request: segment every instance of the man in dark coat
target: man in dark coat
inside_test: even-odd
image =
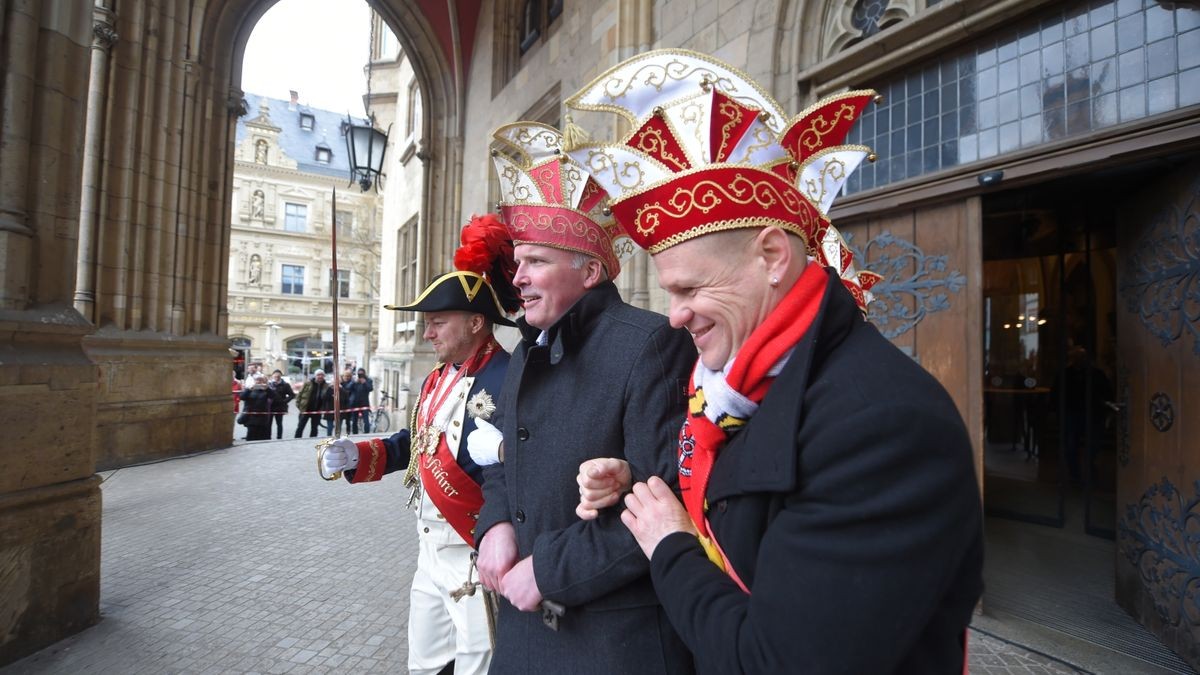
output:
[[[275,396],[271,411],[276,429],[276,438],[281,440],[283,429],[283,419],[287,412],[289,402],[296,397],[291,385],[283,378],[280,369],[274,370],[268,383],[268,387],[273,391]]]
[[[311,425],[310,436],[314,437],[318,435],[318,428],[321,422],[322,412],[333,409],[333,385],[325,381],[325,372],[319,369],[314,372],[313,377],[306,381],[296,399],[300,415],[295,437],[300,439],[307,423]],[[328,416],[332,424],[332,415]]]
[[[492,673],[572,672],[589,673],[691,673],[691,658],[667,621],[650,585],[647,562],[615,513],[584,523],[572,512],[578,493],[573,478],[582,460],[617,453],[628,461],[637,477],[669,473],[675,466],[670,444],[681,420],[685,379],[695,353],[685,332],[670,329],[664,317],[624,303],[611,279],[620,271],[609,232],[580,209],[559,209],[557,204],[502,203],[501,209],[514,241],[517,270],[513,281],[524,299],[525,316],[518,321],[522,339],[514,350],[498,411],[504,462],[485,467],[484,506],[477,526],[480,580],[503,595]],[[531,209],[554,213],[576,224],[561,230],[520,227]],[[542,611],[555,607],[551,602],[566,608],[553,630],[544,623]],[[481,443],[482,428],[469,441],[473,457]],[[539,133],[556,134],[553,129],[538,127]],[[554,161],[552,171],[565,165]]]
[[[702,54],[663,50],[639,55],[603,74],[567,104],[624,113],[628,120],[646,120],[609,152],[660,170],[647,188],[614,181],[605,183],[614,217],[637,243],[651,253],[660,286],[669,294],[671,325],[688,329],[700,353],[689,386],[687,414],[677,436],[679,494],[657,476],[643,481],[620,459],[597,459],[580,466],[580,517],[605,517],[624,492],[622,519],[650,560],[654,588],[702,673],[843,673],[955,675],[964,671],[966,629],[982,589],[982,512],[970,441],[954,401],[935,379],[881,336],[862,316],[876,275],[857,272],[852,254],[824,214],[852,170],[870,154],[865,147],[839,145],[874,91],[845,92],[820,102],[790,121],[776,103],[729,66]],[[682,120],[697,101],[711,102],[710,116],[680,138],[661,120]],[[668,168],[679,147],[692,163]],[[672,73],[671,78],[642,78],[642,72]],[[656,133],[656,144],[635,142]],[[581,152],[605,153],[591,145]]]
[[[245,409],[242,415],[243,423],[247,428],[245,440],[270,440],[271,411],[276,401],[275,391],[268,387],[266,376],[260,372],[251,376],[254,385],[242,391],[240,395],[241,400],[245,402]]]

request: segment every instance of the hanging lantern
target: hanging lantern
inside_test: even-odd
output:
[[[365,123],[357,123],[348,116],[345,125],[345,136],[351,175],[351,182],[357,182],[364,193],[374,186],[377,190],[383,175],[382,169],[389,133],[375,128],[373,118]]]

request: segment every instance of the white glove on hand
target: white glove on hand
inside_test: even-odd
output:
[[[475,418],[476,429],[467,436],[467,449],[470,456],[475,463],[481,467],[495,464],[500,462],[500,452],[503,441],[503,433],[490,423],[480,418]]]
[[[322,472],[325,477],[333,476],[338,472],[356,468],[359,460],[358,449],[354,442],[343,436],[330,444],[322,455]]]

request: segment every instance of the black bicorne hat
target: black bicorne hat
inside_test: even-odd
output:
[[[517,325],[506,317],[499,300],[492,286],[479,274],[467,271],[455,271],[443,275],[434,280],[414,301],[403,305],[385,305],[385,309],[422,312],[453,311],[461,311],[482,314],[496,324],[513,327]]]

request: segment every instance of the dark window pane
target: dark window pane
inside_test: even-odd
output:
[[[902,157],[892,162],[891,166],[890,179],[891,182],[897,182],[905,178],[905,163],[903,157]]]
[[[1148,74],[1149,79],[1156,79],[1174,72],[1176,68],[1176,44],[1174,39],[1167,39],[1152,44],[1147,48]]]
[[[974,105],[968,104],[959,109],[958,119],[960,134],[964,135],[973,133],[978,129],[977,118],[977,112]]]
[[[937,68],[927,68],[922,75],[922,90],[936,89],[939,85],[939,76]]]
[[[1085,67],[1073,71],[1067,75],[1066,82],[1066,98],[1068,103],[1072,103],[1087,99],[1090,94],[1092,86],[1089,74],[1089,69]]]
[[[953,142],[946,142],[941,145],[941,164],[944,169],[958,164],[958,160],[957,143]]]
[[[1067,122],[1067,134],[1074,135],[1092,130],[1090,108],[1090,101],[1086,100],[1068,104],[1066,112]]]
[[[1016,89],[1020,85],[1019,74],[1019,60],[1013,59],[1001,63],[998,70],[998,92],[1004,92]]]
[[[958,78],[957,59],[953,58],[946,58],[941,62],[940,67],[941,80],[943,84],[953,82]]]
[[[1118,51],[1122,53],[1141,46],[1145,41],[1144,20],[1142,15],[1138,13],[1119,20],[1117,24],[1117,41]]]
[[[1032,26],[1021,32],[1019,39],[1019,53],[1026,54],[1034,52],[1040,47],[1040,36],[1036,26]]]
[[[1066,42],[1066,69],[1074,69],[1084,66],[1090,61],[1089,50],[1089,35],[1085,33],[1068,38]]]
[[[957,87],[957,83],[951,83],[941,87],[940,94],[940,100],[941,104],[940,109],[941,113],[946,113],[955,110],[958,104]]]
[[[1064,72],[1065,63],[1064,58],[1064,42],[1055,42],[1043,48],[1041,53],[1042,61],[1042,71],[1044,75],[1056,75]]]
[[[998,122],[1002,124],[1014,121],[1018,119],[1020,115],[1019,95],[1017,91],[1012,91],[1001,95],[997,100],[998,111],[997,116]]]
[[[922,127],[918,124],[910,125],[906,130],[906,149],[911,151],[919,149],[923,147],[922,138]]]
[[[1092,94],[1094,96],[1104,93],[1116,91],[1117,85],[1117,62],[1116,58],[1111,58],[1095,63],[1091,67],[1091,71],[1093,83]]]
[[[906,109],[906,121],[913,124],[923,118],[922,109],[922,99],[920,96],[916,96],[907,100]]]
[[[1157,4],[1153,4],[1146,8],[1146,42],[1152,42],[1172,36],[1175,31],[1175,13]]]
[[[919,150],[907,153],[906,162],[907,167],[906,177],[912,177],[921,175],[922,171],[922,152]]]
[[[1001,126],[999,130],[999,153],[1005,153],[1012,152],[1020,148],[1020,126],[1018,122],[1012,122]]]
[[[922,173],[931,173],[940,170],[940,150],[939,146],[934,145],[923,150],[923,169]]]
[[[905,138],[905,132],[903,128],[892,132],[891,135],[891,154],[895,156],[901,155],[906,151]]]
[[[1115,19],[1115,6],[1110,2],[1098,2],[1093,3],[1089,18],[1090,24],[1093,28],[1111,22]]]
[[[940,121],[939,117],[935,116],[925,120],[922,131],[922,136],[924,145],[929,146],[936,146],[940,139],[939,131],[940,129]]]
[[[1146,64],[1145,49],[1139,48],[1122,54],[1118,59],[1118,83],[1122,88],[1131,86],[1146,81]]]
[[[1041,109],[1041,94],[1039,86],[1035,84],[1023,86],[1020,92],[1020,115],[1023,117],[1030,117],[1036,115]]]
[[[1018,54],[1017,40],[1015,36],[1009,36],[1000,41],[997,46],[997,58],[999,62],[1007,61],[1016,58]]]
[[[940,138],[945,141],[954,139],[958,137],[958,115],[955,113],[946,114],[941,117],[941,134]]]
[[[1113,56],[1116,52],[1116,35],[1115,26],[1112,22],[1091,30],[1091,59],[1099,59]]]
[[[996,98],[989,98],[980,101],[977,106],[978,110],[978,122],[980,129],[995,127],[998,122],[998,112]]]

